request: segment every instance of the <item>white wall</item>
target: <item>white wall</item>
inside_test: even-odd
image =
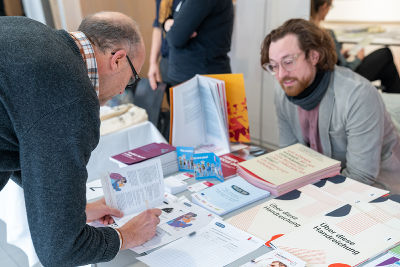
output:
[[[369,21],[386,22],[400,22],[400,0],[333,0],[333,7],[328,14],[326,18],[327,21]]]
[[[41,0],[24,0],[22,1],[23,3],[24,9],[26,16],[30,18],[38,21],[44,24],[46,24],[45,16],[44,14]]]
[[[244,74],[250,125],[250,133],[252,142],[256,143],[272,148],[277,148],[278,144],[278,138],[277,123],[273,98],[274,78],[263,70],[260,65],[260,49],[261,43],[265,36],[273,29],[280,25],[289,18],[301,17],[307,19],[309,15],[310,3],[303,0],[236,0],[235,22],[232,42],[231,63],[233,72]]]

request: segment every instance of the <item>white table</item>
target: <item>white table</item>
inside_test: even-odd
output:
[[[98,145],[92,153],[87,167],[88,171],[88,181],[97,179],[107,170],[118,167],[116,163],[112,163],[109,159],[110,156],[153,142],[167,142],[164,138],[152,123],[147,121],[101,137]],[[7,227],[7,242],[18,247],[24,251],[28,257],[29,265],[32,266],[39,262],[33,246],[28,226],[23,191],[20,187],[10,180],[0,193],[0,203],[7,203],[7,205],[2,205],[0,212],[0,219],[6,223]]]

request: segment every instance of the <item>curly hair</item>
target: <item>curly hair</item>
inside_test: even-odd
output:
[[[328,32],[320,28],[313,23],[303,19],[290,19],[279,27],[273,30],[267,35],[263,41],[261,49],[261,63],[262,67],[265,63],[269,63],[269,50],[271,43],[279,40],[289,34],[293,34],[297,36],[300,49],[305,52],[306,58],[308,58],[310,50],[316,50],[319,54],[319,60],[316,67],[321,70],[333,70],[337,61],[337,57],[334,43],[332,38]]]

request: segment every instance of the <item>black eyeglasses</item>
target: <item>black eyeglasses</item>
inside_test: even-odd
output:
[[[135,86],[140,79],[141,79],[139,75],[137,73],[128,55],[126,55],[126,57],[133,73],[133,78],[132,76],[129,82],[128,81],[127,87],[135,87]]]
[[[127,88],[135,88],[135,87],[137,83],[141,78],[140,77],[136,71],[128,55],[126,55],[127,60],[131,68],[133,75],[129,81],[126,87]],[[110,53],[113,55],[116,53],[114,52]]]

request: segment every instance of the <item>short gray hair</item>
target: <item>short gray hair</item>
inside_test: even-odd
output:
[[[95,46],[101,50],[104,54],[107,49],[114,49],[124,44],[128,45],[130,50],[132,50],[143,41],[137,23],[132,19],[128,20],[114,19],[107,17],[101,15],[101,13],[95,13],[97,14],[90,15],[84,18],[81,23],[78,30],[84,33]]]

